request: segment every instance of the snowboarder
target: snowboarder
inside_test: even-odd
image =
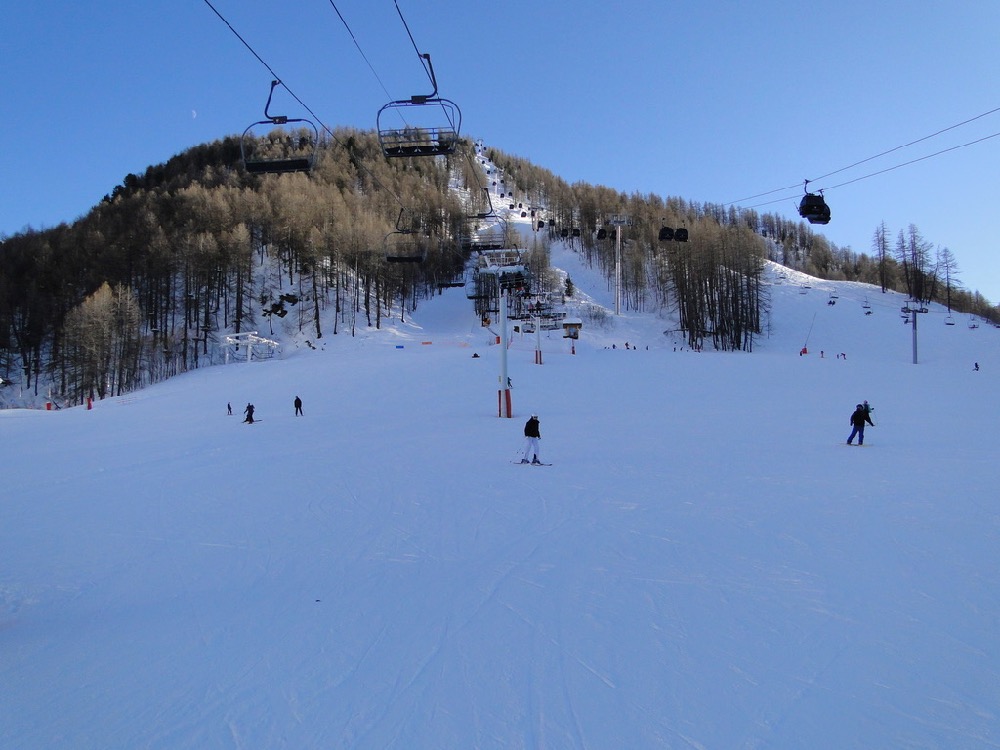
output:
[[[524,434],[526,438],[526,443],[524,455],[521,461],[523,465],[529,463],[529,456],[532,456],[530,463],[540,464],[539,453],[539,445],[540,435],[538,415],[532,414],[530,418],[526,423],[524,429]]]
[[[244,412],[246,416],[244,423],[253,424],[254,422],[254,416],[253,418],[255,408],[253,404],[248,402],[247,406]]]
[[[302,406],[302,401],[297,395],[294,400],[295,414],[296,416],[303,415]]]
[[[849,419],[853,429],[847,441],[847,445],[852,445],[853,438],[857,435],[859,446],[863,445],[865,424],[866,423],[874,427],[874,423],[871,421],[869,409],[864,404],[857,404],[856,409]]]
[[[978,362],[975,362],[974,365],[974,371],[979,371],[980,367]]]

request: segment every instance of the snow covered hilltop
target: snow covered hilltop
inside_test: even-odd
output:
[[[83,219],[43,232],[27,232],[0,240],[0,379],[0,406],[72,405],[132,393],[154,382],[235,356],[244,334],[315,347],[331,337],[403,321],[442,289],[468,284],[480,250],[518,249],[527,283],[507,297],[509,304],[562,305],[574,282],[551,269],[550,255],[570,248],[620,290],[616,308],[660,314],[686,348],[752,351],[771,326],[763,262],[768,259],[821,277],[872,283],[909,291],[916,302],[949,300],[953,310],[988,320],[1000,319],[987,300],[955,287],[951,263],[935,257],[914,227],[877,260],[831,246],[804,224],[765,214],[654,196],[628,195],[600,187],[573,185],[526,161],[467,140],[450,156],[431,159],[385,159],[374,134],[345,130],[318,149],[309,174],[260,174],[241,168],[241,139],[229,138],[192,149],[139,175],[131,175]],[[474,304],[482,322],[495,319],[496,294],[477,288]]]

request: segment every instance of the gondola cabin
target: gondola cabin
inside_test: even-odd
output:
[[[675,229],[667,226],[663,226],[659,229],[658,238],[660,242],[676,241],[679,242],[687,242],[689,237],[687,228],[679,228]]]
[[[819,224],[824,225],[829,223],[831,216],[830,208],[826,203],[821,193],[806,193],[801,199],[798,210],[801,217],[806,219],[811,224]]]

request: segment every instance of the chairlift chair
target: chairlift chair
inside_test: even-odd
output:
[[[421,263],[426,259],[427,240],[426,236],[411,227],[401,226],[405,210],[401,208],[396,223],[396,229],[385,236],[383,243],[383,257],[387,263]]]
[[[243,133],[240,142],[241,156],[245,170],[252,174],[280,174],[298,172],[310,172],[314,164],[319,142],[319,131],[312,121],[302,118],[291,118],[281,115],[271,115],[269,110],[274,90],[282,82],[272,79],[271,87],[264,110],[265,119],[251,124]],[[286,126],[297,122],[312,130],[311,138],[285,131],[280,140],[273,137],[274,131],[258,139],[251,131],[262,126]]]
[[[418,264],[423,262],[426,257],[426,244],[423,237],[414,232],[399,232],[395,231],[389,233],[384,240],[384,260],[389,263],[411,263]]]
[[[384,154],[388,158],[436,156],[453,154],[458,145],[461,122],[461,111],[454,102],[438,96],[438,88],[429,54],[420,54],[427,63],[427,67],[434,89],[430,95],[413,95],[408,99],[389,102],[380,109],[377,115],[378,138]],[[406,124],[402,128],[388,125],[391,118],[396,117]],[[410,124],[412,118],[416,123]]]
[[[944,320],[944,324],[947,326],[952,326],[956,325],[956,323],[952,315],[949,314]]]

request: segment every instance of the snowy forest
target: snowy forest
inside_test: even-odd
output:
[[[806,224],[748,210],[650,195],[626,194],[599,186],[569,183],[526,160],[464,139],[454,154],[434,159],[385,159],[374,133],[343,129],[320,141],[310,173],[259,175],[243,170],[240,138],[230,137],[191,149],[139,175],[131,174],[87,214],[72,224],[0,238],[0,375],[5,383],[19,382],[22,392],[44,393],[70,403],[122,394],[216,360],[221,335],[259,329],[264,336],[279,326],[312,340],[381,325],[386,315],[404,318],[443,287],[461,285],[479,233],[492,225],[501,245],[519,242],[504,230],[506,215],[532,219],[533,243],[523,250],[533,271],[531,294],[566,295],[568,290],[548,269],[548,245],[554,238],[567,239],[612,283],[618,283],[625,310],[665,312],[692,349],[750,350],[766,324],[769,300],[760,279],[765,259],[824,279],[863,281],[995,321],[1000,317],[987,300],[962,288],[955,255],[923,238],[915,225],[894,233],[884,225],[875,229],[869,254],[833,246]],[[393,240],[403,237],[418,263],[395,263]],[[613,215],[629,217],[619,236],[606,222]],[[332,330],[320,324],[332,306]]]

